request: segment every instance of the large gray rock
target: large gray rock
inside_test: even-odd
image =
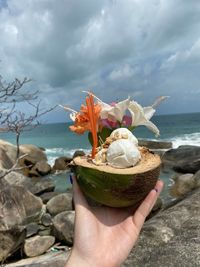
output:
[[[48,175],[51,171],[51,167],[46,161],[42,160],[43,161],[38,161],[31,169],[29,172],[29,176],[28,174],[29,177],[34,177],[34,176],[38,177],[39,176],[43,176]]]
[[[191,146],[187,145],[189,146],[180,146],[176,149],[172,149],[167,151],[162,158],[162,161],[165,168],[173,168],[176,172],[185,173],[194,173],[200,170],[200,146]]]
[[[56,196],[60,194],[59,192],[53,191],[51,192],[47,192],[40,194],[40,198],[41,198],[44,204],[45,204],[51,199]]]
[[[20,186],[29,190],[31,190],[33,187],[33,183],[30,178],[27,177],[20,173],[16,172],[12,171],[14,172],[11,172],[4,177],[4,178],[10,185],[19,186]],[[3,173],[3,170],[2,171]]]
[[[68,211],[72,210],[72,194],[70,193],[63,193],[54,197],[48,201],[46,206],[49,213],[54,216],[64,211]]]
[[[171,149],[172,147],[172,142],[164,141],[159,141],[161,140],[156,141],[144,139],[140,139],[138,140],[139,146],[144,146],[150,149]]]
[[[47,161],[47,157],[43,150],[43,149],[40,148],[34,145],[28,144],[23,144],[25,145],[20,145],[20,153],[23,154],[27,154],[29,156],[29,160],[31,158],[33,162],[46,161]]]
[[[70,252],[68,251],[64,252],[49,252],[43,255],[36,257],[24,259],[10,264],[5,264],[5,267],[64,267],[69,256]]]
[[[36,146],[28,144],[24,144],[26,145],[20,145],[20,155],[28,154],[27,155],[22,161],[23,163],[26,157],[32,162],[37,162],[43,160],[47,161],[47,157],[43,150]],[[8,142],[1,139],[0,140],[0,147],[6,154],[6,155],[12,163],[13,164],[16,160],[16,156],[17,150],[16,146]]]
[[[5,150],[0,147],[0,168],[3,169],[1,168],[6,169],[10,169],[13,165],[13,163],[8,156]]]
[[[74,224],[75,212],[73,211],[66,211],[56,215],[53,219],[53,232],[56,237],[59,241],[61,241],[70,246],[73,244],[74,228]]]
[[[4,179],[0,179],[0,230],[7,230],[12,228],[18,225],[25,225],[29,223],[34,221],[38,221],[43,211],[43,204],[40,198],[35,196],[30,192],[22,187],[18,186],[10,186]]]
[[[194,176],[195,175],[187,173],[189,174],[178,175],[178,174],[173,178],[174,182],[170,189],[170,192],[171,196],[177,198],[185,196],[188,193],[195,188],[195,181]]]
[[[56,159],[52,169],[54,170],[52,171],[58,171],[70,169],[68,167],[69,163],[73,160],[72,159],[71,157],[62,156],[64,157],[60,157]]]
[[[121,266],[148,267],[152,267],[156,266],[163,267],[200,267],[200,208],[200,189],[192,191],[191,195],[172,207],[162,211],[145,223],[137,245],[133,249],[125,263]]]
[[[55,237],[51,236],[41,236],[37,235],[37,236],[32,237],[25,240],[24,247],[24,251],[25,255],[29,257],[33,257],[41,255],[47,251],[54,243],[55,241]]]
[[[76,150],[73,155],[73,159],[76,157],[80,156],[84,156],[85,154],[86,153],[82,150]]]
[[[40,178],[34,177],[36,178],[32,178],[32,184],[33,184],[32,188],[29,188],[29,189],[33,194],[38,195],[39,195],[46,192],[50,192],[54,190],[55,188],[55,184],[53,180],[47,177]]]
[[[39,230],[39,225],[36,223],[35,222],[28,224],[26,227],[26,236],[27,238],[37,234]]]
[[[0,262],[5,260],[11,255],[21,246],[25,239],[26,234],[25,227],[20,227],[16,226],[12,229],[4,230],[0,230]]]
[[[195,181],[195,187],[200,187],[200,170],[196,172],[193,177]]]
[[[34,221],[38,221],[42,213],[43,204],[40,198],[36,197],[31,193],[25,189],[21,187],[17,186],[10,186],[5,179],[0,179],[0,261],[4,260],[4,259],[10,255],[24,242],[25,236],[25,227],[22,226]]]
[[[1,139],[0,140],[0,147],[3,151],[4,155],[9,158],[9,160],[12,164],[13,165],[16,160],[16,156],[17,150],[16,146],[8,142]],[[5,159],[3,158],[2,158],[3,160]]]
[[[28,190],[32,193],[36,195],[38,195],[42,194],[46,192],[50,192],[54,190],[55,186],[55,184],[53,180],[49,178],[45,177],[41,178],[42,177],[37,177],[31,178],[27,177],[20,173],[14,172],[12,172],[5,176],[5,180],[11,185],[20,186]]]

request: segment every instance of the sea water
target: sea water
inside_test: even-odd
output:
[[[72,156],[76,150],[84,150],[86,153],[90,151],[91,147],[88,141],[87,134],[81,135],[76,135],[69,130],[70,122],[64,123],[42,124],[30,131],[25,131],[21,134],[20,141],[21,144],[33,144],[37,146],[45,148],[49,163],[53,165],[55,159],[61,156],[67,156],[72,157]],[[153,140],[171,141],[174,148],[175,148],[181,145],[193,145],[200,146],[200,113],[191,113],[189,114],[164,115],[154,116],[152,120],[160,130],[160,135],[157,139],[152,132],[143,126],[138,126],[133,133],[138,138],[143,138]],[[63,173],[61,174],[52,176],[56,183],[56,187],[58,191],[64,191],[69,185],[68,173]],[[11,133],[1,133],[0,138],[15,144],[15,135]],[[165,180],[166,185],[170,184],[169,175],[162,174],[161,178]],[[165,194],[167,191],[167,185],[165,188]]]

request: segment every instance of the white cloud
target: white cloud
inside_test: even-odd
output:
[[[115,69],[110,73],[109,78],[109,79],[113,81],[123,79],[129,78],[136,74],[138,72],[138,68],[137,67],[133,68],[130,65],[126,64],[122,66],[121,66],[116,69]]]
[[[200,2],[193,0],[125,0],[117,0],[113,1],[107,0],[75,0],[9,0],[0,7],[0,57],[1,61],[0,72],[7,79],[18,77],[28,76],[34,79],[32,87],[41,89],[43,96],[48,94],[46,103],[70,102],[78,106],[80,102],[79,92],[83,89],[92,89],[99,95],[104,95],[104,100],[110,100],[114,96],[119,99],[135,92],[141,92],[134,94],[136,98],[146,103],[158,95],[171,93],[175,98],[179,91],[187,91],[189,85],[195,84],[195,88],[200,87],[199,83],[195,78],[199,70],[200,38],[200,20],[199,16]],[[187,82],[182,79],[188,75]]]
[[[190,48],[182,51],[176,52],[176,53],[171,55],[164,61],[163,62],[160,69],[162,70],[165,69],[170,69],[186,64],[195,65],[195,63],[200,63],[200,38],[192,44]]]

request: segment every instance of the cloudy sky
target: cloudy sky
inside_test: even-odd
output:
[[[81,91],[91,89],[98,97],[107,102],[122,100],[130,96],[143,105],[150,105],[156,97],[162,95],[170,95],[169,99],[159,107],[157,114],[200,112],[200,0],[194,0],[47,0],[0,0],[0,73],[8,81],[16,77],[22,78],[26,76],[33,79],[32,83],[27,86],[27,90],[39,89],[44,108],[56,104],[66,104],[74,108],[78,109],[85,96]],[[49,116],[48,121],[63,121],[67,118],[65,112],[58,110]]]

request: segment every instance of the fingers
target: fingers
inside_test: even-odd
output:
[[[133,222],[138,230],[138,234],[139,233],[141,229],[146,218],[150,212],[154,205],[159,195],[163,188],[163,184],[164,185],[162,181],[158,181],[156,184],[155,188],[150,191],[150,192],[139,207],[136,211],[132,218]]]
[[[79,206],[83,206],[88,208],[88,204],[86,199],[81,190],[78,184],[75,176],[73,176],[73,188],[72,186],[73,190],[73,197],[75,208],[76,210]]]

